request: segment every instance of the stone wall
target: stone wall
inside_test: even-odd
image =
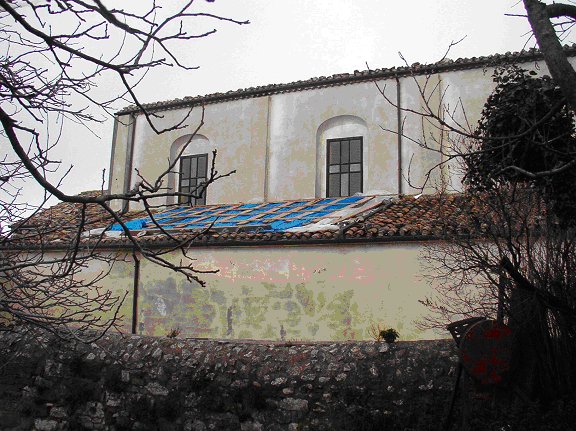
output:
[[[0,429],[49,431],[62,430],[179,430],[193,431],[214,430],[365,430],[380,429],[427,430],[440,429],[453,387],[457,356],[453,341],[447,340],[387,343],[359,342],[313,344],[191,340],[131,336],[109,335],[90,345],[63,342],[46,335],[4,334],[0,339]]]

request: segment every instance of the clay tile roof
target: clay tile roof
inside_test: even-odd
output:
[[[167,110],[248,98],[260,97],[275,94],[299,91],[330,86],[337,86],[369,81],[376,79],[381,79],[410,76],[414,74],[421,75],[443,72],[494,66],[509,63],[517,63],[541,60],[544,56],[535,48],[518,52],[467,58],[460,58],[456,60],[444,59],[438,62],[430,64],[415,63],[410,67],[405,66],[336,74],[326,77],[322,76],[283,84],[273,84],[228,91],[224,93],[218,93],[150,103],[141,105],[149,112]],[[132,105],[119,110],[116,115],[121,115],[141,112],[139,107]],[[570,56],[576,55],[576,45],[564,46],[565,53]]]
[[[358,200],[348,203],[345,215],[337,217],[339,209],[334,213],[309,219],[298,228],[283,227],[281,223],[276,229],[246,228],[239,229],[237,225],[229,229],[224,227],[207,229],[183,223],[170,226],[168,222],[164,223],[173,240],[152,224],[134,228],[147,215],[140,212],[133,212],[123,216],[132,233],[143,244],[155,247],[174,245],[174,240],[187,241],[192,245],[213,245],[230,246],[239,245],[321,243],[374,241],[378,242],[401,241],[420,241],[445,239],[453,235],[482,235],[491,227],[501,226],[505,221],[489,215],[485,201],[459,194],[443,195],[403,196],[377,196],[354,198]],[[26,228],[11,239],[13,244],[23,244],[43,242],[57,248],[67,245],[78,233],[81,208],[79,204],[60,203],[26,220]],[[181,220],[189,220],[187,211],[197,214],[212,213],[240,212],[237,208],[270,205],[280,209],[286,208],[296,201],[282,201],[277,203],[212,205],[204,207],[176,207],[169,210],[182,214]],[[114,220],[97,205],[87,205],[86,210],[86,225],[84,231],[105,228],[114,230]],[[103,246],[127,247],[131,244],[116,227],[116,235],[112,236],[98,234],[94,236],[82,235],[82,241],[96,241]],[[536,202],[530,202],[530,211],[524,211],[535,224],[543,214]],[[299,207],[329,206],[321,199],[297,200]],[[318,223],[319,218],[332,217],[329,224]],[[158,221],[167,216],[166,211],[157,213]],[[1,246],[9,249],[10,242],[5,242]],[[234,214],[221,217],[235,217],[240,214]]]
[[[6,246],[10,243],[34,243],[65,244],[78,235],[83,211],[83,205],[76,203],[61,202],[55,205],[37,212],[11,226],[12,234],[3,239],[2,246]],[[83,232],[89,229],[104,228],[110,226],[114,221],[111,215],[104,210],[99,204],[87,204],[84,209]],[[84,191],[77,196],[99,196],[102,191]],[[137,212],[128,216],[135,216]]]

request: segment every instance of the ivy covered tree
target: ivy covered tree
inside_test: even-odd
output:
[[[529,72],[516,66],[496,68],[493,76],[496,87],[484,106],[476,133],[477,139],[464,158],[466,167],[465,184],[472,190],[479,191],[490,190],[503,185],[513,183],[538,188],[551,210],[565,226],[576,224],[576,193],[571,185],[576,181],[576,140],[573,111],[569,107],[560,89],[549,76],[537,77],[534,71]]]
[[[576,21],[576,5],[570,3],[554,2],[550,4],[540,0],[523,0],[523,2],[532,31],[553,79],[559,87],[566,100],[567,105],[576,111],[576,72],[568,60],[561,43]]]
[[[572,365],[576,359],[576,196],[573,187],[576,177],[576,147],[574,115],[562,93],[550,77],[542,77],[517,67],[497,68],[493,76],[497,87],[487,100],[476,129],[461,140],[468,144],[457,153],[465,166],[463,194],[440,199],[441,208],[452,201],[450,212],[445,219],[446,242],[428,246],[425,257],[436,293],[422,302],[432,311],[429,317],[422,326],[444,327],[448,322],[478,316],[502,320],[509,324],[514,334],[514,366],[510,385],[526,399],[539,400],[545,404],[573,394],[576,389],[576,372]]]

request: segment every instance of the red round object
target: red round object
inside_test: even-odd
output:
[[[484,320],[472,325],[463,335],[460,347],[461,360],[464,368],[468,373],[482,384],[487,385],[491,385],[500,383],[510,368],[512,352],[512,330],[507,326],[492,320]]]

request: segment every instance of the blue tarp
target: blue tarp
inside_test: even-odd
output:
[[[140,230],[147,227],[150,222],[148,219],[139,219],[130,221],[124,223],[126,227],[127,228],[132,231],[133,230]],[[123,231],[123,227],[119,224],[115,224],[109,229],[112,231]]]
[[[281,208],[286,202],[277,202],[262,204],[243,204],[238,206],[230,205],[203,207],[199,206],[193,207],[182,207],[172,208],[156,215],[154,220],[165,229],[197,229],[206,228],[213,222],[215,227],[239,227],[260,225],[267,220],[278,219],[271,224],[271,231],[280,231],[295,227],[300,227],[329,216],[333,212],[349,206],[361,200],[363,196],[352,196],[344,198],[327,198],[316,201],[295,201]],[[130,230],[139,230],[147,228],[158,228],[148,217],[127,222],[126,227]],[[116,224],[111,227],[111,231],[122,231],[121,225]],[[263,212],[274,211],[268,214],[262,215]]]

